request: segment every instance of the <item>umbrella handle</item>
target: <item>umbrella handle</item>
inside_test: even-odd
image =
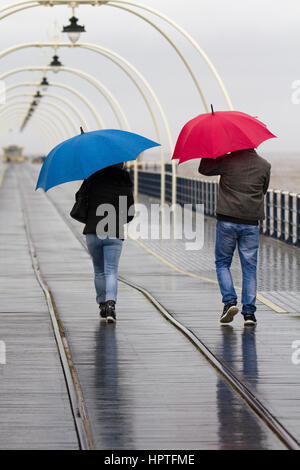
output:
[[[81,134],[84,134],[84,131],[81,125],[80,128]]]
[[[211,112],[213,116],[215,114],[212,103],[211,106]]]

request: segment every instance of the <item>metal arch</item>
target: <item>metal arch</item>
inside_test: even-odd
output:
[[[57,129],[55,129],[53,121],[50,120],[49,115],[40,111],[39,110],[39,114],[35,117],[42,123],[44,123],[47,128],[48,132],[52,135],[53,140],[54,140],[56,145],[60,142],[64,140],[65,140],[65,136],[61,133],[62,134],[57,134]],[[10,110],[9,116],[15,114],[13,113],[18,113],[19,116],[21,112],[23,112],[25,108],[20,106],[20,107],[13,109]],[[62,137],[58,137],[59,135],[64,136]],[[7,115],[6,112],[5,115]]]
[[[40,134],[44,135],[44,139],[45,153],[46,155],[49,151],[49,149],[51,149],[53,145],[51,141],[51,138],[49,134],[45,129],[43,125],[41,125],[35,120],[34,119],[33,124],[34,127]]]
[[[61,128],[58,128],[55,121],[52,118],[52,114],[47,110],[49,109],[39,109],[35,112],[37,113],[32,116],[33,119],[41,119],[42,117],[42,120],[46,119],[46,123],[51,123],[51,129],[55,136],[55,138],[57,142],[61,142],[65,140],[67,136],[64,133]]]
[[[94,86],[95,86],[97,90],[101,92],[101,93],[109,104],[121,128],[123,128],[122,122],[119,118],[117,111],[119,111],[123,119],[128,130],[131,130],[126,116],[119,103],[109,90],[96,79],[94,77],[79,70],[63,67],[62,66],[60,70],[72,73],[77,75],[86,80]],[[28,66],[8,71],[0,76],[0,80],[19,72],[40,70],[44,72],[52,69],[52,67],[44,67]],[[135,175],[137,178],[137,162],[135,159],[134,163],[135,171]],[[117,110],[113,107],[116,106]],[[135,186],[137,187],[137,183]]]
[[[53,148],[56,143],[56,142],[52,140],[51,133],[49,132],[49,128],[44,125],[45,121],[41,122],[40,117],[38,119],[37,115],[35,118],[34,116],[31,123],[33,126],[33,128],[39,129],[43,132],[46,137],[46,149],[45,153],[48,154],[51,148]],[[55,142],[55,144],[53,143],[54,142]]]
[[[24,48],[35,47],[39,48],[46,47],[59,47],[76,48],[76,47],[88,49],[103,55],[120,67],[129,77],[134,83],[145,100],[150,112],[152,112],[152,109],[149,104],[147,98],[132,75],[114,59],[120,60],[138,76],[148,90],[156,104],[158,108],[165,126],[171,151],[173,147],[173,144],[170,130],[166,115],[158,98],[150,84],[141,73],[141,72],[122,56],[108,49],[96,44],[84,43],[77,44],[61,43],[25,43],[10,48],[4,51],[0,52],[0,59],[11,53]]]
[[[149,24],[161,34],[169,43],[173,47],[177,54],[183,62],[189,73],[194,83],[201,98],[205,111],[209,113],[209,107],[199,83],[189,63],[169,36],[161,29],[157,26],[150,20],[143,15],[128,8],[119,5],[107,4],[109,6],[126,11],[142,19]]]
[[[52,94],[47,92],[42,94],[44,95],[42,96],[53,98],[58,100],[70,107],[72,111],[76,114],[79,120],[79,122],[82,122],[85,127],[88,128],[87,124],[84,117],[83,116],[75,106],[70,101],[65,98],[60,96],[61,95]],[[8,95],[8,99],[13,99],[17,97],[21,97],[24,96],[28,97],[32,97],[32,94],[28,93],[17,93],[12,95]]]
[[[49,125],[50,120],[48,116],[47,121],[43,114],[42,116],[40,112],[38,116],[37,115],[32,117],[32,121],[38,121],[35,123],[40,123],[45,126],[45,130],[49,135],[51,139],[55,144],[60,141],[60,140],[55,133],[53,129]],[[7,117],[11,117],[15,114],[16,116],[14,117],[22,119],[22,111],[14,110],[12,110],[11,114]],[[51,120],[51,125],[53,125],[53,123]]]
[[[119,117],[118,112],[119,112],[125,124],[126,129],[130,131],[130,127],[127,118],[118,101],[107,88],[94,77],[86,73],[79,70],[66,67],[60,67],[60,71],[72,73],[86,80],[96,88],[104,97],[108,103],[112,110],[116,118],[121,129],[124,127]],[[0,81],[11,75],[17,73],[25,71],[41,71],[45,72],[54,70],[49,66],[28,66],[8,71],[0,76]]]
[[[43,96],[55,99],[56,100],[60,101],[71,108],[72,111],[76,114],[78,118],[83,124],[86,128],[87,130],[88,128],[88,126],[85,118],[81,112],[78,109],[71,101],[64,97],[51,93],[45,92],[44,91]]]
[[[3,124],[5,129],[6,129],[12,125],[16,124],[15,123],[18,119],[18,117],[21,117],[21,112],[18,113],[17,111],[16,111],[11,114],[7,115],[6,114],[5,121]],[[46,138],[49,138],[50,134],[48,129],[47,128],[48,133],[48,137]],[[46,135],[46,132],[44,128],[43,127],[43,131],[44,131]],[[3,120],[3,117],[0,119]],[[10,123],[13,122],[13,124]],[[17,114],[15,113],[17,112]],[[37,124],[36,122],[35,124]],[[7,124],[9,125],[6,125]]]
[[[66,133],[67,136],[70,136],[70,132],[65,123],[62,119],[60,115],[54,111],[52,111],[52,113],[56,118],[58,122],[59,122]],[[21,104],[24,104],[28,106],[30,103],[26,101],[21,101],[14,103],[13,103],[6,105],[1,108],[2,110],[3,111],[9,107],[17,106]],[[1,113],[0,115],[1,117]]]
[[[50,120],[49,115],[45,113],[45,114],[40,111],[38,115],[37,115],[32,119],[34,119],[39,123],[45,126],[49,135],[54,143],[53,145],[49,146],[49,148],[53,148],[56,144],[57,145],[64,140],[65,140],[65,137],[61,138],[62,137],[58,137],[57,130],[55,129],[53,121]],[[20,107],[19,109],[11,110],[10,116],[14,115],[16,112],[19,117],[23,110],[25,109],[21,107]],[[59,134],[62,135],[64,134]]]
[[[135,79],[128,70],[119,63],[112,57],[107,53],[100,49],[100,47],[92,45],[80,45],[80,44],[76,47],[83,47],[98,53],[106,57],[113,62],[120,68],[124,71],[125,74],[129,77],[136,87],[144,100],[151,117],[153,123],[157,138],[158,141],[161,145],[161,137],[159,127],[152,109],[152,107],[142,89],[139,85]],[[161,171],[161,203],[163,204],[165,201],[165,162],[163,149],[162,144],[160,147]],[[136,159],[134,165],[134,186],[135,198],[138,194],[138,163]],[[171,141],[171,145],[172,145],[172,141],[169,129],[168,123],[166,120],[166,129],[168,137]],[[156,96],[149,85],[148,88],[155,100]],[[162,113],[161,113],[163,121],[165,117],[162,109],[158,100],[157,101],[161,109]],[[123,62],[127,62],[126,60],[122,58]],[[172,146],[171,150],[172,153]]]
[[[14,2],[10,4],[3,6],[5,7],[0,8],[0,13],[4,11],[9,10],[12,8],[19,6],[21,6],[25,4],[32,3],[37,3],[37,0],[36,1],[34,0],[24,1],[24,0],[22,1]]]
[[[34,118],[38,119],[45,124],[45,128],[46,127],[48,132],[52,137],[52,138],[55,143],[56,144],[62,140],[59,136],[58,138],[57,130],[54,126],[53,121],[49,120],[49,116],[47,113],[43,114],[39,111],[39,115]],[[13,115],[17,114],[17,116],[22,117],[22,112],[26,108],[21,106],[19,107],[20,108],[7,110],[4,114],[8,118],[13,117]],[[49,126],[50,123],[52,127],[53,125],[53,128]],[[42,118],[41,120],[41,116],[42,114]],[[43,116],[45,116],[45,120],[44,118]],[[0,117],[1,118],[3,119],[3,117]],[[8,112],[8,117],[7,115]]]
[[[139,3],[134,2],[125,0],[109,0],[102,5],[113,6],[111,3],[118,3],[125,4],[142,9],[155,15],[162,19],[172,26],[186,38],[190,44],[194,47],[204,60],[210,69],[216,80],[222,92],[229,109],[233,110],[233,106],[230,98],[223,82],[215,67],[207,55],[195,40],[181,27],[167,16],[157,10]],[[131,13],[136,14],[134,11],[127,9],[126,10]],[[151,24],[147,18],[143,17],[143,19],[147,20]],[[157,27],[153,23],[152,26]]]
[[[43,126],[41,126],[36,122],[35,121],[34,126],[40,136],[42,140],[43,145],[48,148],[48,147],[51,148],[51,146],[50,141],[51,143],[50,135],[51,134],[47,133]],[[14,123],[16,119],[16,116],[12,115],[6,118],[10,124],[10,125],[14,125],[11,123]]]
[[[184,36],[193,47],[194,47],[204,60],[210,69],[214,76],[223,94],[229,108],[230,109],[234,109],[226,89],[216,69],[204,51],[200,47],[196,41],[182,28],[178,24],[162,13],[152,8],[139,3],[125,0],[109,0],[105,1],[79,0],[76,4],[96,5],[100,6],[105,5],[118,8],[140,17],[149,23],[163,35],[170,43],[172,46],[172,42],[167,34],[162,31],[152,22],[143,15],[117,4],[122,4],[132,6],[151,13],[156,16],[164,20]],[[50,2],[46,0],[39,0],[39,2],[35,2],[28,0],[27,1],[17,2],[1,9],[0,13],[16,6],[20,7],[5,14],[0,17],[2,19],[14,13],[16,13],[26,8],[32,8],[36,6],[63,5],[67,5],[71,3],[71,1],[62,0],[58,0]],[[200,87],[196,77],[192,77],[199,91],[200,91]]]
[[[51,127],[52,133],[54,134],[55,138],[58,142],[62,140],[65,140],[66,136],[63,132],[56,124],[52,119],[52,114],[45,110],[39,110],[36,112],[40,115],[44,116],[48,125],[49,124],[54,127]],[[19,106],[14,106],[7,109],[3,114],[4,115],[5,115],[9,112],[13,113],[16,112],[22,112],[27,109],[27,107],[23,105],[17,105]],[[1,119],[1,114],[0,117]]]
[[[70,130],[66,125],[59,114],[52,111],[52,114],[55,114],[56,118],[60,124],[63,128],[67,136],[69,137],[73,134],[70,131]],[[30,101],[18,101],[17,103],[13,103],[5,105],[0,109],[0,115],[1,117],[1,112],[6,110],[9,107],[14,105],[15,104],[23,104],[27,105],[27,109],[28,109],[28,105],[30,105]],[[51,102],[50,106],[56,107],[56,105],[53,105]],[[26,112],[26,107],[25,110]]]
[[[55,87],[67,90],[75,95],[87,106],[94,118],[97,124],[97,127],[101,128],[105,128],[105,126],[104,121],[102,117],[90,101],[84,95],[74,88],[69,86],[62,83],[54,82],[51,81],[50,84],[51,87]]]
[[[77,4],[106,5],[121,9],[122,9],[141,18],[153,27],[163,36],[164,36],[175,50],[184,63],[190,74],[198,90],[205,108],[208,112],[208,107],[198,81],[195,76],[190,66],[184,57],[169,36],[150,20],[145,16],[140,14],[135,11],[116,4],[123,4],[142,9],[155,15],[162,19],[172,26],[184,36],[192,45],[202,57],[207,64],[214,76],[221,90],[230,109],[233,109],[231,101],[223,83],[219,75],[214,66],[204,51],[200,47],[196,41],[182,28],[172,20],[165,15],[156,10],[138,3],[124,0],[93,1],[85,0],[79,0]],[[17,5],[31,4],[31,6],[45,5],[69,5],[71,1],[59,0],[54,1],[40,0],[38,4],[27,0],[13,4],[1,10],[0,12]],[[174,193],[175,195],[175,202],[176,200],[176,172],[177,170],[176,163],[172,160],[172,202],[174,202]],[[21,7],[18,11],[22,9]]]
[[[57,139],[54,135],[50,130],[49,125],[49,121],[43,120],[42,121],[40,117],[34,116],[31,122],[39,134],[43,141],[45,149],[45,154],[48,154],[51,149],[57,144]],[[22,112],[15,111],[6,117],[6,122],[10,122],[13,126],[17,120],[22,117]]]
[[[104,86],[101,82],[91,75],[76,69],[65,67],[60,67],[60,70],[71,73],[76,74],[85,79],[90,83],[96,87],[102,94],[108,103],[112,110],[122,130],[123,127],[122,122],[120,121],[118,113],[120,114],[127,130],[131,129],[127,118],[120,104],[113,94]],[[48,67],[48,71],[52,69],[52,67]],[[116,111],[117,108],[118,114]]]
[[[0,17],[0,21],[1,20],[15,13],[17,13],[24,10],[31,8],[37,7],[38,6],[42,6],[41,4],[37,3],[38,4],[25,5],[19,8],[15,8],[15,9],[8,12],[4,14]],[[5,8],[4,10],[0,10],[0,14],[3,11],[5,11]],[[24,3],[23,1],[22,3]],[[6,9],[8,9],[7,7]]]
[[[78,129],[75,122],[70,114],[61,107],[61,106],[51,102],[44,100],[40,102],[39,106],[49,106],[54,108],[62,114],[66,119],[66,121],[70,127],[75,133],[79,130]],[[14,97],[13,96],[9,96],[8,95],[7,100],[14,99]],[[27,102],[24,101],[24,103],[28,103],[29,107],[30,105],[30,100]],[[71,137],[72,136],[72,132],[70,132]],[[20,94],[20,96],[25,96],[21,94]],[[31,93],[29,96],[32,97]],[[1,109],[0,112],[1,114]]]
[[[69,113],[62,108],[61,106],[51,102],[43,100],[44,101],[40,103],[39,107],[44,107],[44,106],[53,108],[60,112],[65,118],[64,123],[67,122],[70,129],[74,128],[73,129],[73,133],[74,131],[75,135],[78,134],[78,129],[75,122]],[[71,131],[67,130],[71,138],[74,135],[71,130]]]
[[[108,5],[122,10],[127,11],[142,19],[149,24],[154,28],[169,42],[181,59],[186,67],[200,95],[203,104],[206,111],[208,112],[209,108],[199,83],[188,62],[180,51],[170,37],[157,26],[150,20],[145,17],[145,16],[140,14],[125,7],[116,5]]]
[[[168,122],[165,113],[157,96],[147,80],[145,78],[130,62],[118,54],[106,48],[93,44],[77,44],[73,45],[68,43],[26,43],[20,45],[14,46],[0,53],[0,58],[8,54],[27,47],[72,47],[81,47],[98,53],[104,56],[113,62],[124,71],[124,72],[133,82],[142,96],[150,113],[159,143],[161,143],[161,138],[158,124],[151,106],[144,92],[141,88],[132,74],[118,62],[118,60],[123,63],[138,76],[151,95],[157,106],[166,130],[171,154],[173,150],[173,144]],[[165,162],[163,148],[160,146],[161,162],[161,202],[164,203],[165,199]],[[173,160],[172,165],[172,202],[176,203],[176,164]],[[138,178],[137,171],[137,164],[135,164],[135,190],[137,191],[138,186],[137,182]]]
[[[130,129],[129,123],[125,114],[116,98],[112,94],[109,90],[96,79],[92,76],[79,70],[65,67],[61,67],[60,70],[75,74],[86,80],[94,86],[104,97],[110,106],[122,130],[123,126],[117,111],[118,110],[122,117],[125,123],[127,130],[131,130]],[[0,80],[2,80],[9,76],[19,72],[40,70],[44,72],[52,69],[52,67],[44,67],[28,66],[8,71],[0,76]],[[135,159],[134,164],[136,181],[137,183],[137,162]],[[134,185],[137,187],[137,184]]]
[[[32,125],[37,126],[41,124],[43,129],[45,133],[48,132],[49,138],[49,142],[48,146],[47,153],[56,145],[60,142],[55,139],[53,139],[53,136],[46,125],[45,126],[46,121],[42,119],[40,115],[39,116],[35,115],[37,116],[33,116],[32,121]]]
[[[88,108],[95,119],[99,128],[104,128],[105,126],[103,119],[88,99],[76,89],[62,83],[54,82],[51,81],[50,86],[52,87],[56,87],[67,90],[72,93],[80,99]],[[40,82],[22,82],[15,84],[11,85],[6,88],[6,92],[10,91],[16,88],[24,86],[40,87]],[[1,52],[0,57],[1,59]]]
[[[158,108],[160,114],[166,131],[171,154],[173,150],[173,144],[170,130],[167,118],[162,106],[158,98],[153,89],[143,75],[127,60],[118,54],[104,47],[92,44],[78,44],[74,46],[85,48],[96,52],[104,56],[113,62],[126,73],[125,74],[131,79],[141,95],[149,111],[153,123],[157,138],[159,143],[161,143],[161,137],[158,123],[153,112],[152,107],[144,92],[135,79],[116,59],[120,60],[123,63],[138,76],[149,92]],[[165,161],[163,147],[160,145],[161,171],[161,203],[165,203]],[[138,192],[138,169],[136,164],[134,168],[135,174],[135,191]],[[172,198],[176,200],[176,195],[172,192]],[[174,166],[176,172],[176,165],[175,167]]]

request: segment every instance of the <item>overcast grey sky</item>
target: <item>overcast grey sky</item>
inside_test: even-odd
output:
[[[222,78],[236,109],[258,116],[279,138],[265,142],[261,147],[266,153],[291,152],[300,152],[300,105],[292,104],[292,83],[300,78],[299,46],[300,42],[300,1],[294,0],[140,0],[145,4],[163,12],[188,31],[210,57]],[[81,42],[96,43],[116,51],[130,61],[142,72],[153,87],[159,98],[169,119],[174,143],[183,123],[204,111],[196,89],[179,58],[164,38],[156,31],[140,19],[124,11],[108,6],[95,7],[81,6],[77,11],[80,23],[85,25],[87,33],[83,35]],[[80,69],[93,75],[103,82],[118,99],[126,112],[132,129],[154,139],[155,133],[145,105],[128,78],[116,66],[100,55],[80,50],[60,49],[58,53],[64,65]],[[0,24],[2,50],[15,44],[36,41],[47,41],[55,19],[61,29],[71,16],[71,10],[64,5],[51,8],[37,7],[4,19]],[[226,104],[209,69],[201,58],[182,36],[165,23],[153,16],[147,15],[169,34],[183,52],[193,67],[209,103],[213,103],[216,110],[226,110]],[[117,123],[103,98],[95,93],[93,87],[82,80],[64,72],[54,75],[51,71],[47,79],[69,84],[81,90],[101,112],[108,127],[117,127]],[[42,50],[30,49],[15,53],[1,59],[1,73],[14,68],[29,65],[44,65],[49,63],[53,54],[52,49]],[[6,132],[1,138],[1,145],[14,141],[25,145],[28,152],[43,151],[42,141],[30,124],[22,135],[15,131]],[[27,72],[8,78],[7,85],[23,81],[40,81],[41,73]],[[71,99],[81,109],[92,124],[92,118],[82,105],[66,92],[65,96]],[[164,145],[168,151],[166,135],[162,130]],[[13,0],[0,0],[1,6],[9,3]],[[34,90],[22,88],[17,91],[29,92]],[[60,94],[64,93],[56,88],[55,93]]]

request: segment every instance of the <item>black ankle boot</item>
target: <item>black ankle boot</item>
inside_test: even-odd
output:
[[[99,307],[100,320],[102,321],[106,321],[107,316],[106,311],[106,303],[104,302],[100,302]]]
[[[115,302],[116,301],[111,300],[107,300],[109,301],[106,301],[106,318],[108,323],[115,322],[116,322]]]

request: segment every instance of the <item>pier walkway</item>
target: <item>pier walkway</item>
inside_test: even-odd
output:
[[[99,323],[93,283],[92,265],[81,234],[82,226],[68,217],[74,196],[74,185],[63,185],[45,195],[42,191],[34,192],[34,185],[39,167],[31,164],[8,166],[0,189],[1,251],[0,278],[0,339],[6,343],[6,364],[0,365],[0,449],[93,449],[300,449],[300,366],[292,361],[293,343],[300,339],[299,249],[262,236],[259,269],[258,325],[255,329],[244,327],[241,316],[224,328],[218,323],[221,301],[215,275],[213,250],[215,221],[206,217],[204,248],[198,252],[185,250],[183,241],[126,240],[120,266],[118,321],[116,325],[103,325]],[[240,278],[240,267],[235,259],[232,271],[237,282]],[[147,204],[152,201],[141,196],[140,200]]]

